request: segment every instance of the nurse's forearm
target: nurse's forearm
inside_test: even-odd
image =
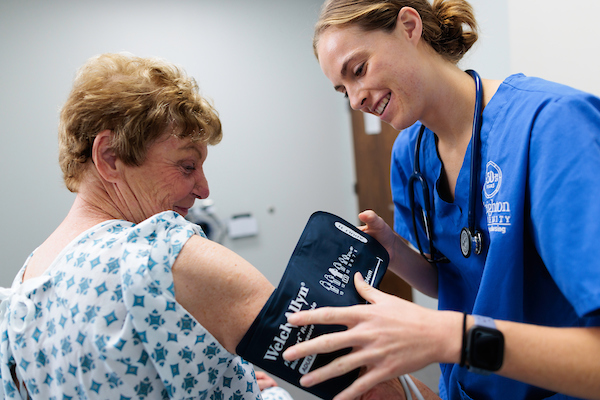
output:
[[[394,256],[388,268],[393,272],[399,276],[414,288],[424,294],[433,298],[438,298],[438,278],[437,267],[433,264],[428,263],[421,255],[418,251],[413,248],[407,241],[399,236],[397,236],[400,240],[396,240],[394,248]]]
[[[503,366],[497,374],[564,394],[590,399],[600,399],[600,328],[551,328],[496,320],[497,328],[505,335],[505,353]],[[472,323],[471,317],[468,323]]]

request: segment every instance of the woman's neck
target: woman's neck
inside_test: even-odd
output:
[[[34,254],[29,260],[23,277],[23,281],[41,275],[51,265],[62,250],[66,247],[81,234],[91,228],[103,222],[114,219],[121,219],[115,208],[110,205],[106,198],[96,191],[90,191],[89,182],[79,187],[79,191],[69,212],[65,218],[54,231],[36,250]]]

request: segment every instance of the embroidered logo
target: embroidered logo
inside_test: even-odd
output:
[[[511,210],[510,203],[506,201],[500,201],[494,198],[499,192],[502,182],[502,170],[498,165],[491,161],[486,164],[486,169],[485,182],[483,190],[485,196],[487,200],[484,202],[487,218],[488,229],[490,233],[497,232],[504,234],[506,233],[507,229],[511,224]]]
[[[489,161],[486,166],[486,171],[484,189],[485,196],[489,199],[498,193],[502,182],[502,172],[499,166],[493,162]]]

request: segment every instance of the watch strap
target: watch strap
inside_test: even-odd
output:
[[[466,348],[467,338],[466,325],[468,313],[464,312],[463,311],[462,331],[462,335],[461,354],[459,366],[463,367],[465,366],[466,358]]]
[[[493,319],[489,317],[478,315],[472,315],[474,319],[474,326],[482,326],[487,327],[492,329],[496,329],[496,325]]]

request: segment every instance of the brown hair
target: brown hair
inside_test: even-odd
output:
[[[319,37],[328,27],[356,25],[366,31],[370,31],[380,29],[389,33],[395,28],[399,11],[404,7],[414,8],[421,16],[423,27],[422,37],[435,51],[451,62],[456,64],[477,40],[477,25],[471,5],[464,0],[434,0],[432,5],[428,0],[327,0],[322,7],[319,19],[315,27],[313,41],[313,48],[316,56]]]
[[[196,81],[181,69],[161,59],[136,57],[128,54],[102,54],[89,60],[78,71],[70,94],[61,111],[59,127],[59,160],[65,184],[70,191],[76,192],[92,154],[92,145],[97,134],[107,129],[113,132],[111,146],[120,160],[129,165],[140,165],[144,162],[149,146],[168,130],[180,137],[189,137],[195,141],[203,141],[212,145],[219,143],[222,137],[221,123],[216,111],[210,103],[200,95]]]

